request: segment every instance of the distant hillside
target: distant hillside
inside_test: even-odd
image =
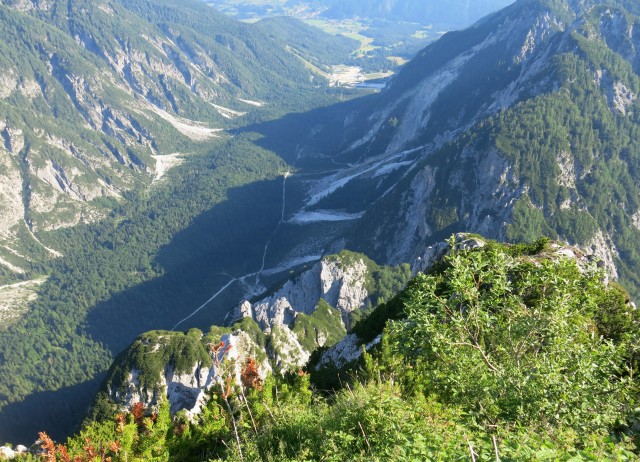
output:
[[[201,0],[230,16],[249,21],[285,16],[295,17],[328,32],[359,40],[361,47],[348,63],[372,73],[395,70],[429,43],[437,39],[445,32],[467,27],[477,20],[510,4],[513,0],[454,1],[430,0],[368,0],[364,1],[354,0],[283,0],[265,3],[259,0]]]

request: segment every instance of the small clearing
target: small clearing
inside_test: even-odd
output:
[[[0,329],[6,328],[10,324],[14,322],[22,316],[28,311],[29,304],[37,299],[37,290],[40,285],[46,281],[46,277],[3,286],[0,286]]]
[[[402,57],[396,56],[388,56],[387,59],[392,62],[398,66],[401,66],[407,63],[409,61],[408,60]]]
[[[366,74],[363,73],[361,68],[356,66],[336,65],[332,67],[331,73],[327,76],[331,86],[337,86],[365,88],[381,89],[386,86],[386,82],[380,82],[380,80],[388,79],[390,77],[394,74],[392,71]]]
[[[172,168],[176,166],[181,164],[184,160],[182,153],[172,153],[174,154],[160,155],[155,155],[151,156],[156,162],[155,174],[154,182],[158,181],[161,178]]]
[[[353,86],[363,81],[364,79],[361,68],[356,66],[336,65],[338,66],[332,66],[332,73],[328,77],[331,86]]]

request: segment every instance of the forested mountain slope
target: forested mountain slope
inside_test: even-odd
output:
[[[26,422],[42,428],[62,413],[76,419],[116,355],[145,330],[204,328],[218,322],[244,298],[263,296],[293,272],[343,248],[358,250],[382,264],[412,262],[424,257],[424,249],[456,231],[480,231],[490,237],[510,240],[531,239],[545,233],[591,249],[637,298],[640,236],[638,166],[639,121],[638,6],[633,2],[522,0],[463,31],[450,33],[424,50],[399,73],[382,93],[328,106],[346,95],[340,91],[327,93],[298,55],[273,55],[263,75],[278,82],[253,81],[241,63],[212,87],[211,101],[185,83],[185,75],[200,75],[198,52],[188,53],[179,45],[190,36],[189,47],[223,46],[216,56],[233,61],[234,49],[251,56],[252,47],[275,45],[278,33],[258,44],[251,42],[252,32],[269,26],[231,25],[235,34],[211,36],[197,32],[208,13],[191,17],[194,29],[187,33],[170,2],[158,11],[151,2],[109,3],[113,9],[171,37],[160,48],[184,54],[185,66],[176,78],[185,92],[167,92],[146,59],[137,83],[145,95],[133,89],[120,104],[165,111],[153,122],[170,128],[165,143],[179,152],[194,148],[166,181],[158,181],[149,189],[136,190],[101,222],[38,235],[64,253],[65,257],[32,269],[48,276],[22,319],[0,334],[0,401],[3,422],[17,422],[32,410],[48,420]],[[57,19],[50,9],[27,9],[44,3],[14,2],[25,22],[51,16],[51,35],[61,34],[71,50],[76,40],[64,15]],[[232,137],[199,141],[178,134],[184,120],[233,125]],[[103,58],[82,47],[94,66],[121,82],[106,50]],[[150,181],[145,162],[132,169],[143,184]],[[220,108],[257,111],[242,118]],[[89,22],[85,43],[101,29]],[[296,49],[305,49],[297,26],[287,30],[301,40]],[[79,113],[80,126],[94,120]],[[283,118],[275,117],[293,106],[297,109]],[[163,53],[151,45],[145,56]],[[248,30],[247,42],[234,38]],[[93,100],[95,91],[76,101]],[[317,46],[318,57],[328,48]]]
[[[467,30],[449,33],[424,50],[401,71],[381,94],[363,102],[361,109],[346,114],[337,142],[342,145],[324,153],[333,162],[349,166],[309,188],[306,210],[336,209],[364,215],[355,225],[346,244],[384,262],[413,261],[423,247],[455,231],[474,230],[499,239],[529,239],[545,234],[593,249],[618,274],[635,296],[638,292],[637,272],[640,244],[637,164],[640,158],[638,124],[639,115],[638,7],[634,4],[603,2],[522,1],[486,18]]]
[[[266,106],[293,104],[304,99],[305,93],[326,83],[286,47],[295,47],[304,56],[326,48],[334,50],[333,60],[320,60],[320,64],[337,64],[356,47],[356,41],[332,37],[312,28],[306,28],[305,44],[282,28],[246,25],[232,20],[199,2],[143,1],[40,1],[20,0],[0,3],[0,34],[4,37],[0,54],[0,132],[2,139],[0,146],[0,277],[29,272],[28,261],[59,255],[59,249],[46,248],[47,232],[104,217],[116,201],[146,186],[174,159],[162,156],[193,151],[222,134],[222,130]]]

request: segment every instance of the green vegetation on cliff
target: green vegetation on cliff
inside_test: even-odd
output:
[[[94,452],[117,460],[261,460],[265,461],[466,460],[636,460],[640,453],[637,443],[638,408],[637,378],[638,312],[617,284],[609,283],[595,264],[579,254],[574,258],[563,257],[550,246],[541,245],[512,247],[491,243],[473,251],[451,243],[454,249],[426,274],[419,274],[395,300],[403,307],[395,320],[387,321],[382,342],[351,367],[347,380],[328,395],[313,389],[308,373],[256,381],[248,362],[244,369],[243,384],[215,386],[205,411],[192,423],[179,414],[170,419],[167,404],[145,416],[138,406],[131,414],[91,423],[63,447],[49,449],[61,461],[66,450],[73,456],[86,457],[88,436]]]

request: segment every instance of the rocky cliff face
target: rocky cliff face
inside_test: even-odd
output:
[[[310,315],[316,310],[319,300],[323,300],[329,305],[338,310],[344,324],[349,325],[349,314],[355,310],[361,309],[370,304],[369,295],[366,286],[366,281],[369,271],[367,265],[362,257],[349,263],[339,256],[324,258],[319,262],[296,278],[288,281],[272,295],[254,303],[245,300],[239,305],[234,314],[235,318],[249,317],[255,320],[265,333],[269,333],[273,327],[287,326],[291,327],[298,313]]]
[[[410,275],[409,265],[405,264],[392,267],[379,266],[364,255],[343,250],[340,254],[325,257],[310,269],[288,281],[271,295],[253,303],[245,301],[238,306],[233,314],[236,319],[253,319],[268,337],[267,351],[276,369],[281,370],[297,369],[306,364],[312,352],[318,348],[331,346],[342,338],[364,311],[385,301],[403,287]]]
[[[144,335],[134,342],[110,373],[108,392],[110,399],[122,406],[130,407],[138,401],[150,406],[156,405],[162,396],[167,396],[173,412],[184,409],[192,415],[199,412],[210,389],[220,385],[229,374],[238,380],[248,358],[258,359],[260,373],[264,376],[269,371],[283,372],[297,370],[306,365],[312,352],[319,347],[329,347],[343,338],[355,312],[362,311],[401,289],[409,276],[408,267],[388,268],[380,267],[364,256],[350,252],[343,252],[325,258],[283,285],[271,295],[253,302],[243,301],[232,314],[232,328],[213,327],[206,336],[195,329],[186,333],[166,332],[153,332]],[[384,281],[385,288],[389,284],[394,292],[385,295],[380,291]]]
[[[246,332],[239,330],[231,330],[219,336],[208,335],[204,336],[201,331],[193,330],[187,333],[163,332],[145,334],[130,347],[122,361],[115,366],[110,375],[106,392],[111,400],[120,406],[129,409],[136,403],[142,403],[147,407],[154,407],[163,399],[168,399],[172,413],[184,410],[189,418],[199,414],[208,398],[208,393],[212,388],[222,386],[228,377],[232,377],[234,381],[240,383],[240,375],[248,359],[263,359],[258,364],[258,373],[263,378],[272,369],[264,353],[264,348]]]
[[[388,263],[415,260],[424,248],[454,232],[471,231],[499,240],[532,240],[544,234],[592,249],[632,288],[639,282],[631,269],[639,262],[640,243],[635,214],[639,207],[632,191],[640,191],[634,167],[640,155],[634,140],[639,94],[637,11],[594,2],[561,2],[522,0],[462,31],[446,34],[407,64],[382,93],[344,117],[343,145],[330,156],[333,162],[349,162],[349,167],[310,187],[306,209],[346,208],[358,214],[345,245]]]
[[[234,319],[250,318],[254,320],[271,340],[269,350],[276,367],[281,370],[298,368],[306,364],[314,348],[325,346],[343,335],[350,322],[350,314],[371,305],[367,285],[367,278],[373,278],[363,256],[355,257],[344,254],[324,258],[310,269],[304,272],[294,279],[288,281],[272,295],[253,303],[245,301],[238,306],[233,314]]]

